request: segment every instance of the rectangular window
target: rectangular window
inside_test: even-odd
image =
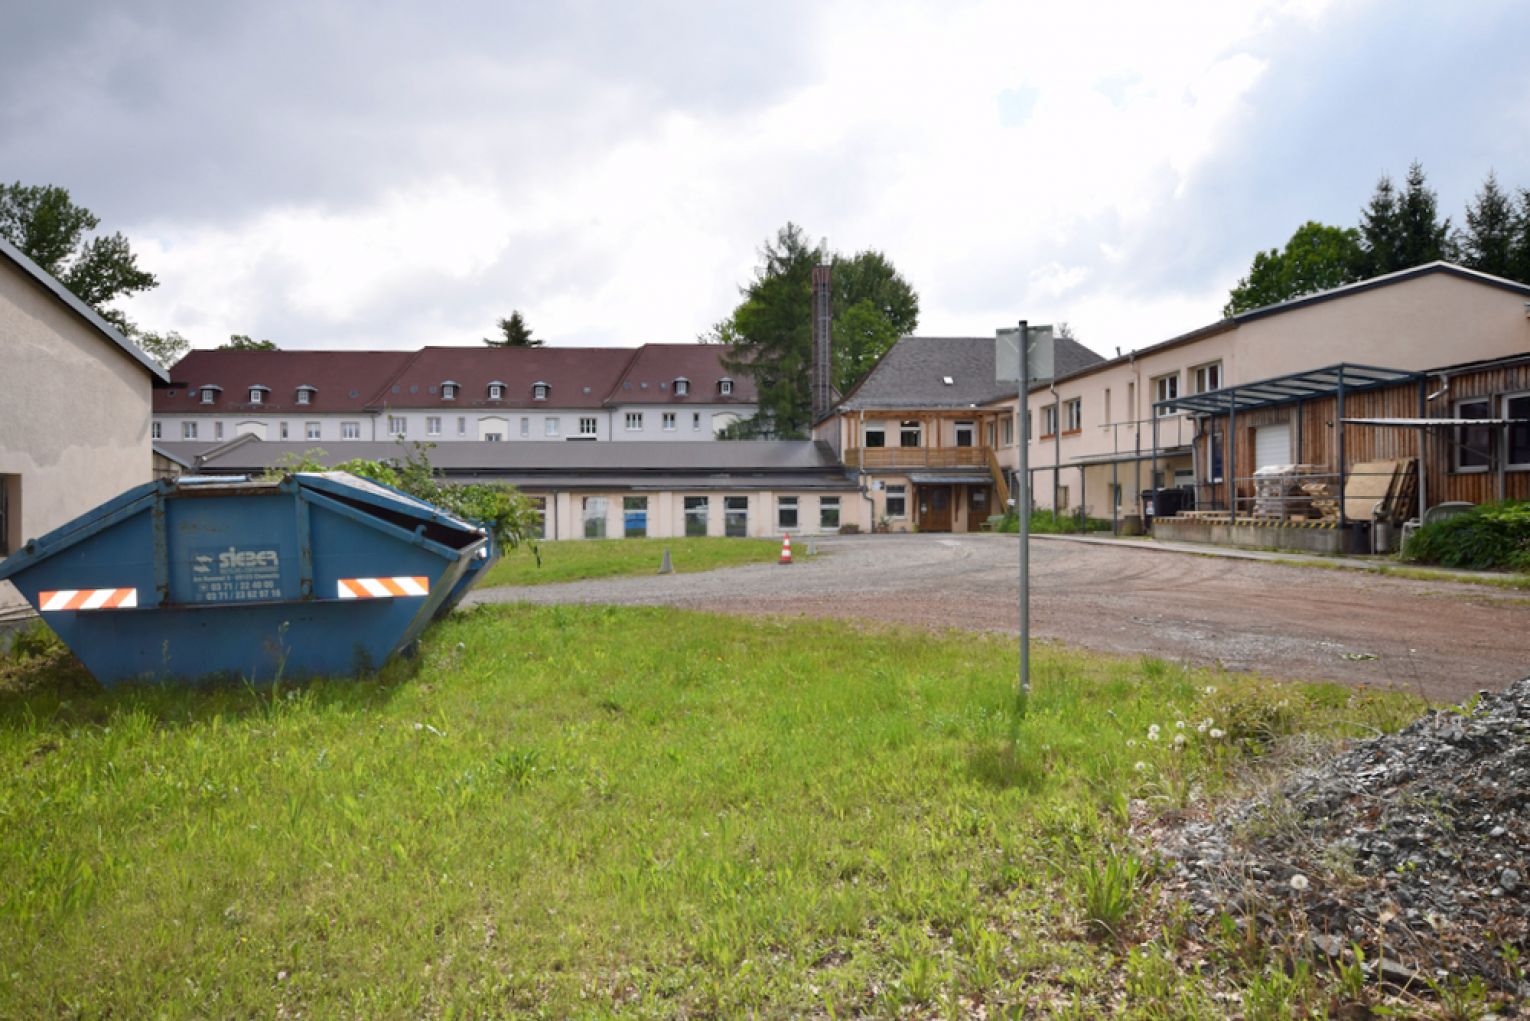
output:
[[[1210,448],[1209,467],[1210,474],[1209,481],[1215,483],[1223,482],[1223,442],[1222,433],[1213,431],[1209,435]]]
[[[1192,371],[1194,375],[1194,392],[1198,394],[1217,390],[1221,388],[1221,362],[1215,362],[1195,367]]]
[[[556,417],[548,417],[544,419],[544,434],[548,437],[558,437],[560,428],[560,419]]]
[[[710,497],[702,496],[691,496],[684,499],[685,536],[690,537],[704,537],[708,534],[710,505]]]
[[[197,439],[198,423],[194,421],[187,421],[182,423],[182,440],[192,440]]]
[[[607,534],[607,499],[603,497],[583,497],[582,504],[583,534],[585,538],[592,538],[603,539]]]
[[[1454,466],[1456,471],[1465,472],[1482,471],[1488,469],[1491,464],[1492,426],[1463,426],[1456,429]],[[1459,401],[1455,406],[1455,416],[1460,419],[1485,419],[1491,417],[1491,401],[1486,398]]]
[[[662,414],[661,424],[664,431],[675,431],[676,427],[676,414],[672,412],[666,412]]]
[[[993,448],[997,446],[997,426],[995,421],[989,420],[986,424],[986,444],[989,448]]]
[[[315,421],[305,422],[305,438],[309,440],[317,440],[321,438],[320,435],[321,428],[319,422]]]
[[[151,439],[158,440],[162,438],[162,423],[156,420],[151,423]]]
[[[627,412],[625,415],[625,427],[626,431],[641,431],[643,428],[643,412]]]
[[[457,436],[466,436],[466,420],[464,416],[459,416],[457,419]]]
[[[437,436],[441,435],[441,418],[438,416],[427,416],[426,422],[427,436]]]
[[[597,419],[594,417],[581,417],[579,421],[579,431],[580,435],[589,436],[593,436],[597,435]]]
[[[1057,432],[1057,405],[1053,403],[1042,408],[1042,414],[1041,437],[1046,438],[1055,436]]]
[[[290,439],[289,423],[285,421],[279,423],[279,438],[284,441]]]
[[[975,423],[968,421],[957,421],[954,428],[955,444],[958,448],[975,446]]]
[[[882,448],[886,446],[885,429],[882,424],[867,424],[864,428],[864,447],[869,448]]]
[[[894,485],[890,484],[886,486],[885,515],[891,518],[905,518],[907,513],[906,492],[906,486],[902,484]]]
[[[220,421],[214,423],[214,439],[221,440],[224,438],[224,423]]]
[[[348,440],[360,440],[360,426],[358,422],[350,421],[344,421],[341,426],[342,438]]]
[[[297,405],[306,405],[310,404],[310,391],[303,389],[299,389],[296,394]]]
[[[1065,485],[1057,486],[1056,495],[1056,510],[1066,510],[1069,506],[1069,487]]]
[[[503,434],[496,432],[488,432],[483,437],[484,442],[503,442]]]
[[[1520,424],[1512,424],[1507,427],[1506,467],[1512,469],[1530,469],[1530,393],[1508,395],[1503,400],[1504,417],[1511,420],[1521,420]]]
[[[922,446],[922,424],[917,420],[902,420],[900,424],[900,447],[907,448],[916,448]]]
[[[1014,433],[1015,429],[1014,422],[1014,417],[1006,415],[1001,421],[1001,429],[1002,443],[1005,447],[1014,445]]]
[[[782,496],[777,499],[778,521],[778,528],[782,530],[797,528],[798,520],[798,496]]]
[[[629,538],[640,537],[646,537],[648,533],[648,497],[623,497],[624,527],[624,537]]]
[[[748,533],[748,496],[729,496],[724,498],[725,524],[725,535],[729,537],[746,537]]]
[[[1075,398],[1064,403],[1064,427],[1066,432],[1079,432],[1082,428],[1081,399]]]
[[[532,507],[536,522],[535,531],[539,538],[547,539],[547,496],[529,496],[525,497]]]
[[[1104,399],[1103,403],[1104,411],[1104,420],[1105,424],[1111,424],[1115,421],[1112,416],[1112,410],[1111,389],[1107,387],[1104,391]]]
[[[840,497],[825,496],[820,498],[820,528],[826,530],[837,530],[840,526]]]
[[[530,422],[529,417],[523,417],[520,418],[520,434],[522,438],[529,438],[530,432]]]
[[[1179,386],[1179,378],[1177,373],[1174,373],[1154,378],[1152,382],[1155,396],[1155,403],[1177,399]],[[1167,409],[1155,408],[1155,414],[1162,417],[1177,413]]]
[[[389,434],[393,436],[403,436],[407,434],[407,421],[405,417],[401,416],[389,416],[388,421],[388,426]]]
[[[702,426],[702,415],[698,412],[694,412],[692,415],[692,431],[700,431]]]
[[[1135,381],[1130,381],[1127,383],[1126,416],[1124,421],[1130,422],[1136,420],[1135,391]]]

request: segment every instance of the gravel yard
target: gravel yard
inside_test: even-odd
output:
[[[1330,680],[1403,688],[1437,700],[1459,700],[1483,688],[1498,690],[1530,673],[1530,599],[1523,593],[1461,583],[1410,580],[1354,571],[1303,568],[1275,563],[1036,538],[1032,545],[1032,616],[1034,636],[1112,653],[1151,655],[1289,679]],[[1017,632],[1017,541],[1013,535],[968,534],[834,537],[817,541],[818,557],[807,557],[808,540],[794,541],[798,562],[789,567],[758,565],[697,574],[643,577],[478,591],[466,603],[492,602],[659,604],[729,613],[846,617],[941,629]]]

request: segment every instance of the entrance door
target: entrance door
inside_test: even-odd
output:
[[[990,509],[990,487],[981,485],[968,486],[968,501],[967,528],[969,532],[978,531],[985,524],[988,517],[995,512]]]
[[[939,532],[951,531],[952,515],[951,486],[935,486],[933,487],[919,487],[918,492],[919,514],[917,520],[920,531]]]

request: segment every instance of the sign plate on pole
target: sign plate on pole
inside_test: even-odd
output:
[[[1048,382],[1054,377],[1054,335],[1052,326],[1031,326],[1028,330],[1028,371],[1024,374],[1031,385]],[[996,383],[1018,383],[1022,377],[1020,362],[1020,329],[1001,329],[996,331],[995,352]]]

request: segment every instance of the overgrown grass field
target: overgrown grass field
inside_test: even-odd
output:
[[[56,657],[6,667],[0,712],[0,1017],[712,1017],[1044,1015],[1061,1008],[1112,1017],[1121,980],[1139,1017],[1163,997],[1203,995],[1129,947],[1143,934],[1147,866],[1125,850],[1126,804],[1137,797],[1171,808],[1220,785],[1249,751],[1283,733],[1398,726],[1418,709],[1408,698],[1322,686],[1276,687],[1249,678],[1040,648],[1028,715],[1015,721],[1013,640],[714,616],[655,609],[484,607],[433,628],[418,658],[366,679],[259,690],[97,690]]]
[[[781,542],[775,540],[713,537],[686,537],[661,539],[560,540],[538,543],[541,564],[528,546],[508,551],[491,570],[480,586],[517,586],[658,573],[665,549],[670,549],[673,569],[678,572],[696,572],[746,564],[775,562],[779,556]]]

